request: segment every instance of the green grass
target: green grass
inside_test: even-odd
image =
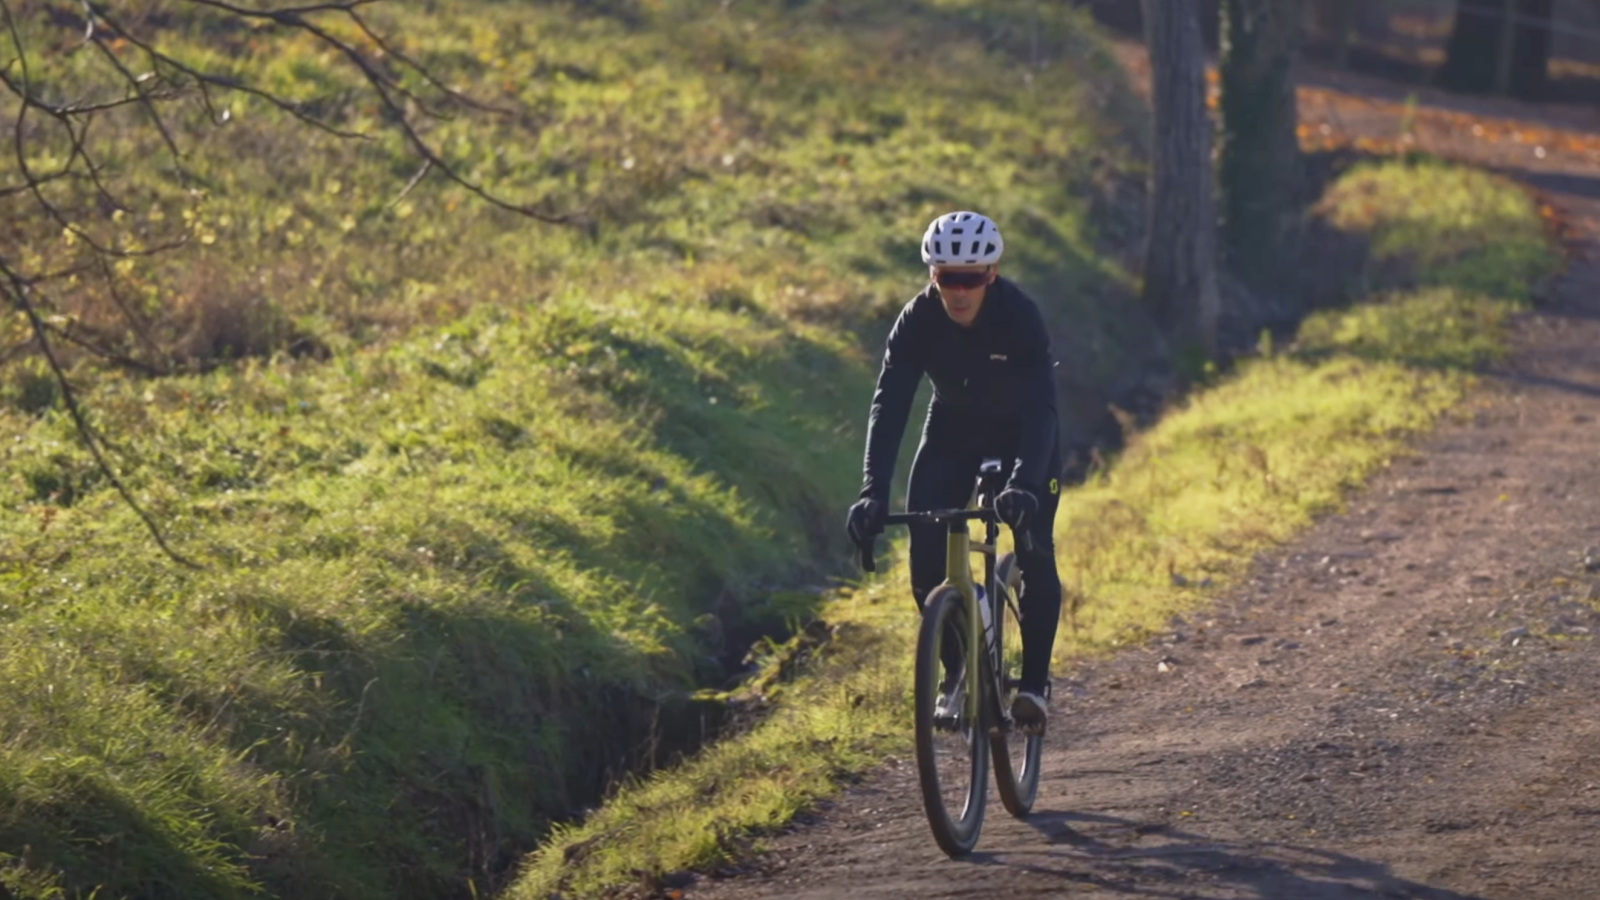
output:
[[[483,207],[437,177],[398,199],[417,165],[393,134],[351,143],[288,124],[255,97],[228,97],[233,119],[225,128],[204,128],[196,111],[179,108],[198,188],[180,183],[166,166],[133,166],[127,161],[160,156],[161,142],[136,109],[98,119],[88,147],[111,160],[135,210],[113,219],[99,217],[92,185],[64,183],[53,198],[101,235],[148,244],[185,225],[194,239],[186,253],[122,262],[122,300],[137,307],[173,364],[191,366],[318,345],[338,352],[390,338],[412,327],[443,324],[480,303],[524,304],[576,284],[590,297],[622,290],[848,325],[891,313],[906,299],[905,272],[917,266],[916,236],[932,216],[977,199],[1016,236],[1007,244],[1017,272],[1054,287],[1063,315],[1110,325],[1125,317],[1086,290],[1128,277],[1100,256],[1086,212],[1104,186],[1139,165],[1123,150],[1143,139],[1143,115],[1083,15],[1020,1],[882,0],[849,6],[755,2],[716,8],[688,0],[515,4],[445,0],[435,3],[378,5],[371,14],[406,49],[475,97],[516,112],[427,122],[426,135],[457,168],[515,202],[537,203],[573,216],[579,227],[553,227]],[[354,79],[307,39],[271,40],[267,34],[220,38],[198,23],[162,36],[195,59],[231,72],[258,74],[290,97],[313,97],[344,128],[372,128],[378,116]],[[69,268],[87,253],[19,196],[0,197],[0,215],[21,224],[26,258],[42,271]],[[57,290],[60,309],[133,352],[143,349],[114,315],[115,303],[97,279],[85,278]],[[40,54],[31,62],[66,94],[86,89],[106,65],[92,53]],[[22,15],[35,47],[55,47],[48,17]]]
[[[349,145],[303,130],[249,98],[231,97],[232,124],[211,129],[195,109],[177,112],[198,182],[192,191],[158,165],[158,139],[133,112],[100,118],[90,140],[134,210],[103,220],[86,185],[58,182],[53,199],[102,237],[149,243],[180,222],[193,239],[182,253],[120,263],[117,299],[95,278],[49,284],[38,297],[53,315],[172,369],[169,378],[143,378],[72,355],[73,375],[124,479],[198,571],[166,561],[84,453],[39,359],[10,351],[27,337],[17,316],[0,317],[0,677],[0,881],[15,897],[435,897],[490,893],[557,822],[574,818],[623,773],[665,762],[699,737],[697,688],[721,685],[748,641],[814,615],[817,585],[848,557],[837,523],[859,479],[860,427],[879,333],[917,284],[916,236],[932,215],[973,201],[1009,226],[1009,271],[1038,290],[1053,320],[1076,322],[1074,366],[1114,373],[1142,323],[1118,298],[1133,280],[1102,253],[1094,213],[1109,182],[1136,176],[1143,118],[1083,14],[1026,3],[889,0],[859,4],[645,2],[508,4],[449,1],[376,7],[372,15],[454,83],[519,113],[428,123],[429,134],[456,164],[512,198],[581,212],[583,228],[551,227],[485,208],[432,178],[395,202],[415,167],[391,138]],[[310,43],[219,29],[202,14],[161,30],[170,47],[222,70],[253,71],[356,128],[375,115]],[[63,97],[91,93],[99,63],[33,13],[72,4],[29,0],[17,7],[35,75]],[[15,194],[0,204],[23,265],[53,271],[84,261],[84,249]],[[866,751],[841,749],[841,758],[775,795],[813,796]],[[114,314],[119,302],[141,314],[148,342]],[[1029,66],[1034,33],[1049,65]]]
[[[1506,192],[1495,175],[1425,159],[1409,164],[1360,165],[1345,175],[1323,199],[1319,210],[1336,228],[1365,235],[1370,245],[1370,262],[1363,276],[1367,290],[1385,289],[1408,281],[1418,286],[1441,286],[1498,299],[1528,300],[1530,290],[1556,263],[1558,251],[1545,237],[1545,227],[1532,200],[1522,192]]]
[[[92,396],[99,423],[132,460],[131,485],[205,571],[185,572],[159,558],[131,516],[102,485],[59,414],[31,424],[7,452],[7,505],[25,512],[5,524],[0,678],[13,687],[1,702],[0,833],[79,884],[139,897],[144,877],[186,895],[246,894],[257,881],[273,894],[437,894],[462,877],[463,842],[471,822],[491,822],[526,841],[598,791],[606,775],[638,764],[654,709],[675,716],[700,680],[718,676],[719,635],[780,628],[794,610],[770,607],[774,586],[810,580],[831,535],[817,522],[855,472],[852,446],[838,433],[832,384],[863,380],[834,341],[752,327],[731,313],[632,306],[619,296],[604,313],[579,303],[546,305],[535,314],[487,309],[449,328],[329,365],[280,363],[164,382],[108,381]],[[120,837],[106,846],[80,843],[93,828]],[[255,861],[259,841],[282,848]]]
[[[1399,360],[1321,353],[1310,359],[1294,354],[1252,361],[1222,383],[1194,397],[1137,440],[1107,474],[1064,496],[1058,523],[1064,581],[1082,607],[1074,627],[1066,629],[1058,648],[1066,657],[1136,641],[1186,604],[1184,585],[1224,585],[1244,570],[1256,552],[1287,541],[1319,515],[1337,510],[1344,496],[1374,470],[1405,449],[1408,439],[1424,429],[1461,397],[1469,378],[1460,370],[1420,371]],[[1340,327],[1358,327],[1373,315],[1365,310],[1336,318]],[[1472,335],[1473,342],[1499,340],[1493,331]],[[1404,315],[1408,300],[1384,310]],[[1379,313],[1379,329],[1393,324]]]
[[[1237,580],[1258,553],[1288,541],[1320,515],[1335,512],[1365,477],[1399,455],[1472,387],[1472,368],[1505,352],[1505,320],[1525,303],[1531,287],[1554,271],[1557,260],[1529,196],[1504,180],[1449,167],[1390,162],[1355,168],[1330,188],[1321,214],[1371,239],[1381,253],[1409,253],[1413,268],[1385,267],[1385,276],[1434,288],[1371,296],[1361,305],[1318,313],[1304,323],[1293,346],[1247,360],[1218,384],[1198,392],[1134,440],[1109,470],[1063,495],[1056,533],[1064,581],[1080,608],[1057,642],[1057,668],[1137,642]],[[713,868],[750,846],[844,776],[865,770],[886,751],[906,752],[910,741],[908,683],[914,621],[903,587],[907,577],[903,560],[880,579],[836,597],[821,613],[842,630],[827,654],[779,700],[777,712],[747,735],[718,745],[685,765],[627,787],[584,823],[564,828],[531,860],[510,898],[589,897],[665,872]],[[1517,265],[1514,274],[1481,267],[1474,260],[1483,253]]]
[[[887,752],[909,750],[911,627],[910,602],[889,578],[878,583],[840,594],[823,613],[834,634],[798,681],[785,685],[761,723],[738,737],[720,741],[683,764],[626,785],[583,822],[559,828],[505,896],[510,900],[603,896],[610,890],[681,870],[713,868],[734,858],[752,839],[781,826],[816,801],[833,793],[841,780],[874,767]]]

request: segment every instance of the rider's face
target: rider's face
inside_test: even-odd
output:
[[[988,285],[994,281],[997,267],[977,265],[973,266],[930,266],[930,279],[938,285],[943,306],[948,316],[959,325],[969,328],[975,320],[983,302]]]

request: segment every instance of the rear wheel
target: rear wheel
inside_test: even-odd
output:
[[[967,685],[964,700],[942,715],[935,709],[948,674],[942,660],[947,656],[965,660],[972,633],[967,626],[966,601],[957,589],[944,585],[931,593],[925,602],[916,656],[914,696],[915,710],[915,743],[919,777],[927,817],[935,839],[942,850],[952,857],[965,855],[975,846],[983,821],[986,798],[989,742],[985,737],[980,703],[971,697],[974,679],[962,676]]]
[[[1015,817],[1023,817],[1029,814],[1037,796],[1043,743],[1042,735],[1025,735],[999,727],[992,732],[990,740],[997,791],[1006,810]],[[1020,572],[1014,554],[1007,553],[997,564],[995,582],[1000,601],[1000,648],[1001,684],[1005,691],[1000,700],[1002,709],[1008,709],[1022,671],[1021,623],[1018,617],[1017,598],[1020,592]]]

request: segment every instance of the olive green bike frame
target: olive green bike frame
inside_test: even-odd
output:
[[[964,598],[968,625],[972,635],[966,650],[966,670],[967,687],[964,712],[972,723],[981,723],[979,703],[984,695],[982,690],[983,654],[989,652],[987,631],[984,626],[971,567],[971,553],[978,552],[985,556],[985,583],[993,583],[993,568],[997,553],[998,526],[991,522],[984,522],[988,536],[984,542],[973,544],[967,520],[948,522],[945,584],[956,588]]]

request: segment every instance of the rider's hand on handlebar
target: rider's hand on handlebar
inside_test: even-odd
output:
[[[1016,487],[1008,487],[995,498],[994,507],[999,518],[1014,530],[1021,530],[1025,528],[1028,521],[1039,509],[1038,499],[1032,492]]]
[[[887,511],[886,504],[876,499],[865,498],[858,501],[850,508],[847,519],[847,531],[852,541],[858,545],[864,544],[883,532]]]

